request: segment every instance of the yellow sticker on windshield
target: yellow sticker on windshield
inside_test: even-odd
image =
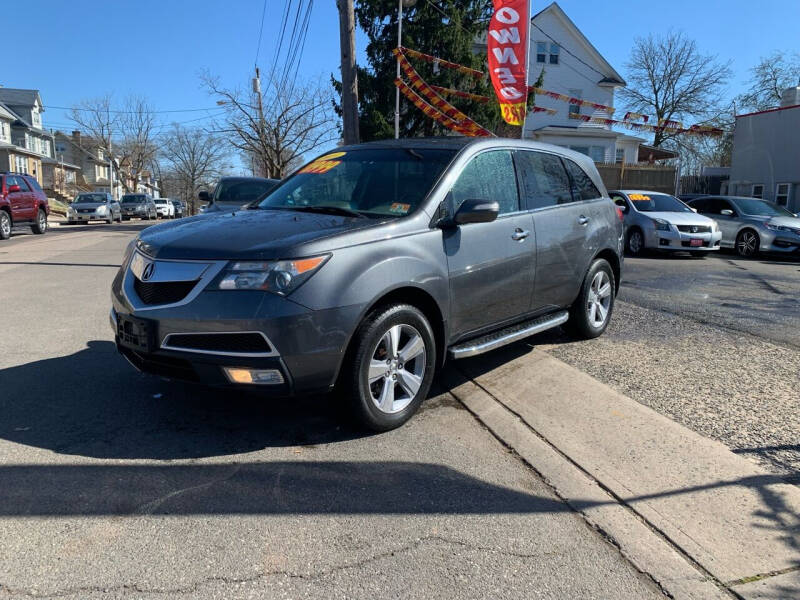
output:
[[[299,173],[310,173],[321,174],[329,171],[340,164],[341,164],[341,161],[333,160],[344,156],[347,152],[335,152],[323,156],[316,159],[300,170]]]
[[[395,213],[401,213],[403,214],[408,213],[411,207],[410,204],[396,202],[391,204],[390,208],[390,212]]]
[[[650,196],[641,194],[630,194],[629,196],[630,200],[635,202],[638,201],[649,201],[651,200]]]

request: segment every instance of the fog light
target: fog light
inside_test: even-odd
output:
[[[254,369],[231,367],[223,367],[224,370],[229,380],[233,383],[244,384],[267,385],[278,385],[284,383],[284,379],[280,371],[275,369]]]

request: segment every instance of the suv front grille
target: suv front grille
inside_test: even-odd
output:
[[[198,282],[194,281],[154,282],[143,282],[134,276],[134,288],[137,294],[143,303],[150,305],[172,304],[183,300],[194,288]]]
[[[702,226],[682,225],[678,225],[677,227],[679,231],[686,233],[711,233],[711,226]]]
[[[205,352],[220,352],[236,354],[268,354],[272,352],[272,348],[263,335],[256,332],[233,332],[227,333],[177,334],[170,334],[164,342],[163,346],[170,349]]]

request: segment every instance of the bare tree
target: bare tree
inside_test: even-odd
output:
[[[671,32],[665,35],[651,35],[647,38],[636,38],[627,66],[628,72],[628,86],[620,90],[620,95],[630,109],[636,112],[654,114],[658,120],[673,121],[685,121],[689,119],[701,122],[713,120],[727,110],[723,101],[724,87],[732,74],[729,62],[720,63],[715,56],[701,54],[694,40],[690,40],[681,33]],[[653,143],[657,148],[667,140],[676,136],[673,132],[656,131]]]
[[[219,177],[224,170],[229,151],[228,144],[221,138],[200,128],[186,128],[174,123],[170,132],[164,135],[160,154],[165,167],[164,181],[163,185],[176,190],[178,195],[190,206],[192,214],[195,212],[195,203],[199,190],[209,187],[213,180]]]
[[[83,100],[71,108],[69,118],[80,129],[92,139],[92,143],[109,155],[116,178],[127,192],[136,191],[136,185],[141,174],[151,165],[156,152],[155,137],[155,117],[152,108],[144,97],[129,96],[120,108],[115,106],[110,94],[101,97]]]
[[[223,88],[218,79],[206,73],[201,77],[210,94],[217,97],[217,103],[225,108],[225,124],[222,129],[230,135],[231,143],[254,161],[256,173],[265,177],[284,178],[304,154],[314,152],[339,138],[339,130],[333,107],[333,99],[331,89],[319,81],[294,84],[270,75],[262,92],[247,93],[239,89]]]
[[[748,90],[737,97],[737,105],[745,109],[756,111],[768,109],[779,105],[783,91],[792,86],[800,85],[800,54],[796,53],[790,54],[780,51],[774,51],[771,55],[761,58],[759,63],[750,69],[751,76],[748,81]]]

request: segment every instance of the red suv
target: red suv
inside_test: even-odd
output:
[[[0,240],[9,239],[12,226],[29,223],[34,233],[43,234],[47,228],[47,218],[50,211],[47,197],[34,177],[26,174],[11,172],[0,172]]]

